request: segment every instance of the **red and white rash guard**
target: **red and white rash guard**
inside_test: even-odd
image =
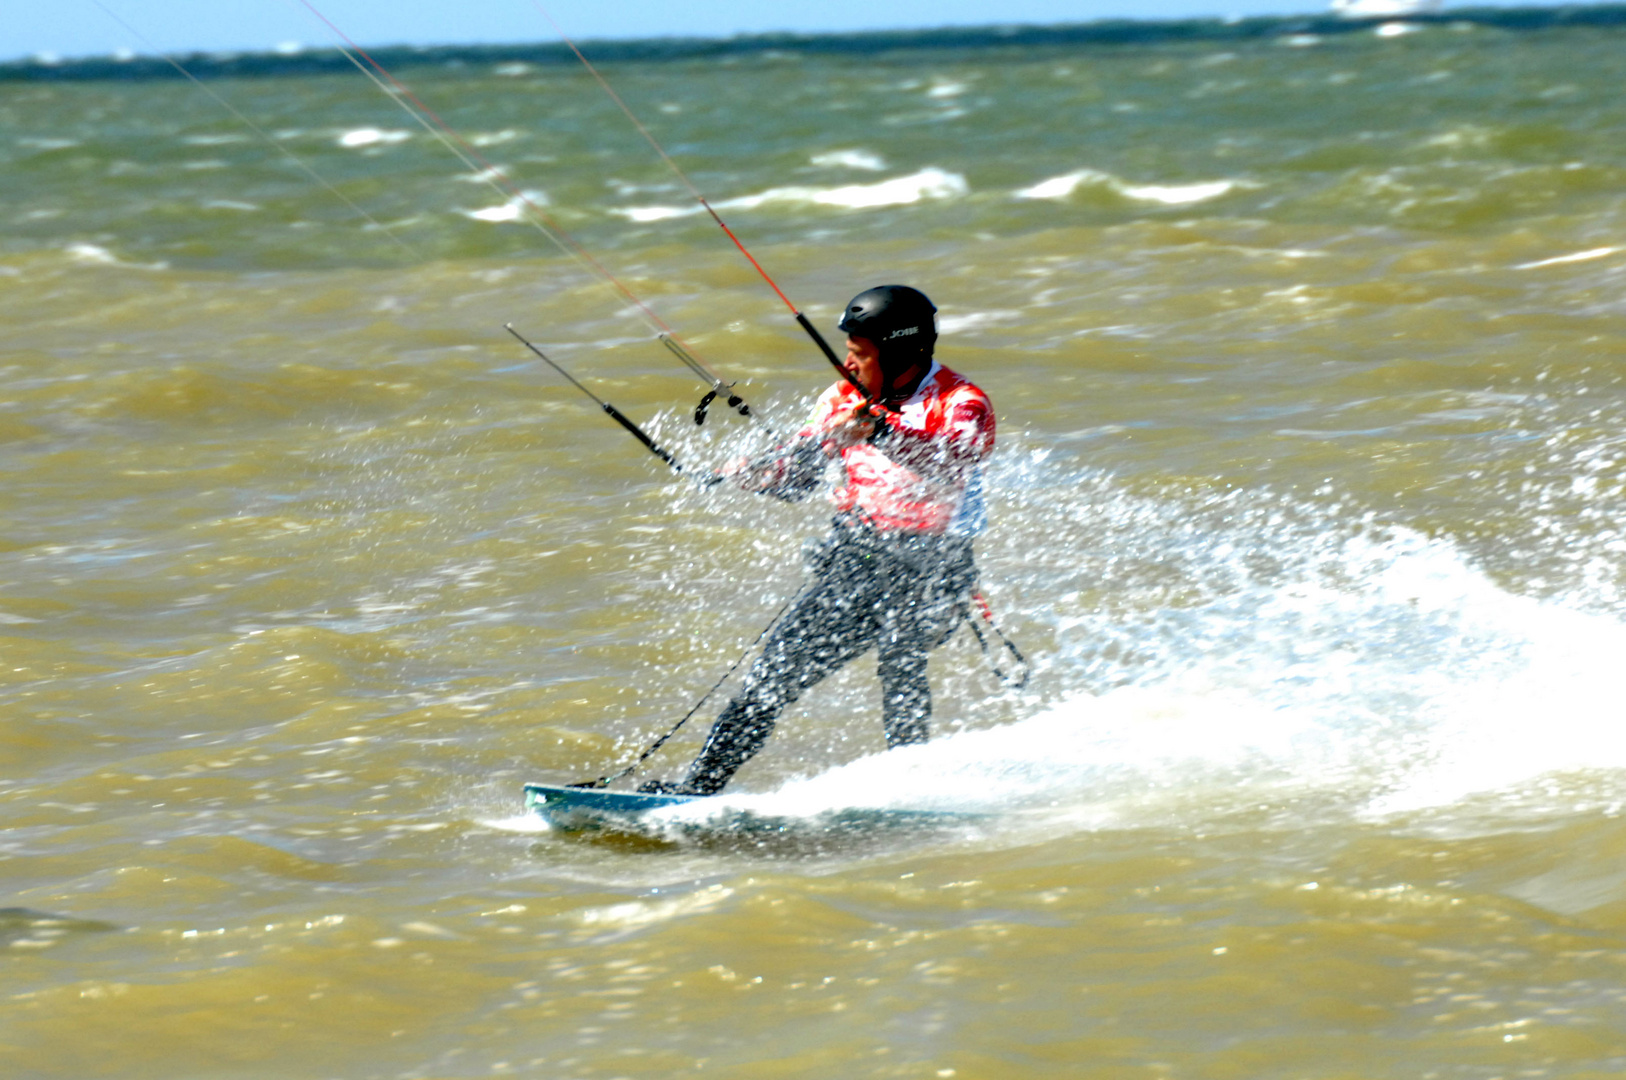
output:
[[[883,530],[935,535],[976,533],[981,528],[980,463],[992,450],[995,433],[995,416],[987,395],[970,381],[935,361],[910,398],[889,408],[876,439],[840,450],[843,478],[831,497],[839,511],[858,514]],[[863,401],[857,390],[844,379],[823,392],[800,436],[817,439],[829,431],[835,419]],[[826,443],[826,454],[835,453]]]

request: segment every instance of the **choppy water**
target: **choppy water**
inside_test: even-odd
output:
[[[831,55],[771,53],[609,65],[606,71],[794,297],[825,324],[849,294],[883,279],[919,283],[943,308],[943,358],[990,390],[1002,422],[981,559],[990,597],[1037,667],[1027,693],[1002,691],[963,636],[934,660],[939,738],[883,755],[873,673],[861,663],[808,697],[718,810],[780,831],[702,829],[679,813],[644,838],[561,838],[519,815],[521,781],[587,777],[626,760],[691,704],[798,583],[800,540],[821,533],[826,511],[681,484],[500,329],[509,320],[694,462],[714,461],[756,438],[737,417],[688,424],[700,390],[610,290],[554,250],[358,74],[208,83],[389,230],[375,228],[184,81],[0,81],[0,905],[0,1060],[8,1077],[575,1077],[1585,1077],[1626,1067],[1626,740],[1621,723],[1626,422],[1626,36],[1598,26],[1530,32],[1442,21],[1412,32]],[[509,62],[412,68],[406,81],[783,425],[829,378],[774,299],[582,72]],[[869,825],[877,808],[962,810],[933,828]],[[704,729],[659,760],[674,770]]]

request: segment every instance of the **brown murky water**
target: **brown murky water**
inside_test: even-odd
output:
[[[520,811],[522,781],[582,779],[629,760],[718,677],[800,580],[800,546],[828,513],[679,481],[501,331],[508,320],[697,465],[763,437],[735,416],[688,422],[701,389],[583,269],[549,249],[357,76],[211,83],[398,234],[410,256],[184,83],[0,82],[0,906],[0,1072],[20,1078],[607,1077],[1598,1078],[1626,1068],[1626,739],[1620,733],[1626,217],[1620,34],[1437,26],[1387,37],[627,65],[609,73],[816,319],[879,279],[919,283],[943,308],[942,358],[988,388],[1001,417],[980,560],[990,599],[1037,669],[1026,693],[1002,690],[965,634],[934,659],[938,737],[922,749],[883,754],[873,673],[863,661],[806,698],[720,806],[625,836],[556,836]],[[411,81],[782,426],[829,380],[782,310],[582,77],[562,69],[417,69]],[[697,747],[700,726],[652,764],[669,772]],[[954,810],[922,824],[892,810]]]

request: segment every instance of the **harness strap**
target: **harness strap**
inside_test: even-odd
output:
[[[1016,662],[1015,670],[1009,672],[1003,669],[990,648],[983,630],[972,616],[971,608],[962,609],[966,624],[971,628],[993,672],[1003,685],[1018,690],[1025,689],[1031,673],[1030,666],[1014,642],[1005,636],[996,623],[990,605],[979,591],[971,594],[972,606],[986,623],[989,631],[994,634]]]

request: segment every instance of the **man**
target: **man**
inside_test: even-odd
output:
[[[768,738],[780,713],[810,687],[874,645],[878,651],[885,734],[889,748],[927,741],[931,704],[926,655],[953,631],[975,584],[970,538],[983,527],[979,466],[993,446],[995,422],[989,399],[977,386],[933,360],[936,309],[924,294],[907,286],[887,285],[863,291],[848,304],[838,328],[848,335],[845,368],[864,389],[862,394],[845,378],[823,392],[808,423],[790,446],[732,471],[743,487],[796,501],[818,483],[829,460],[838,460],[843,475],[832,496],[837,509],[833,533],[813,560],[814,579],[779,622],[736,696],[721,713],[682,782],[648,781],[640,791],[707,795],[717,793]]]

